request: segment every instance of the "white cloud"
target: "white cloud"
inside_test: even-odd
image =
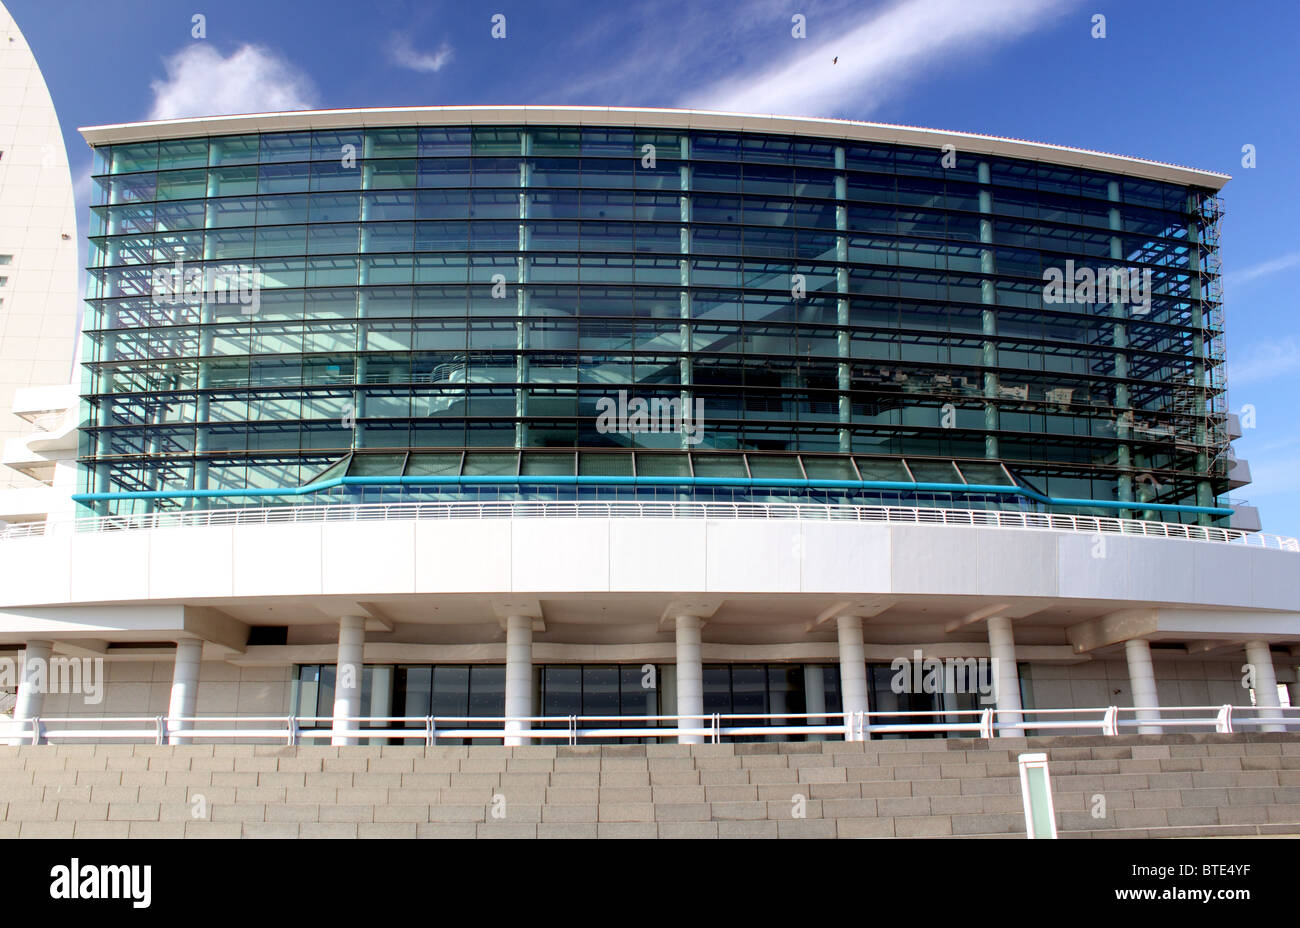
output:
[[[1295,267],[1300,266],[1300,251],[1296,251],[1278,258],[1272,259],[1235,272],[1224,275],[1224,285],[1242,284]]]
[[[807,40],[787,40],[788,51],[777,64],[757,73],[728,77],[689,93],[683,102],[689,107],[772,114],[833,115],[851,106],[856,113],[883,103],[893,86],[957,54],[1011,40],[1036,29],[1075,0],[903,0],[863,21],[839,23],[842,17],[833,17],[831,27],[822,26],[822,34],[834,33],[834,37],[814,42],[818,21],[809,17]]]
[[[452,58],[452,47],[445,42],[433,53],[420,52],[413,48],[409,39],[405,34],[395,33],[391,38],[388,49],[389,60],[397,66],[425,73],[433,73],[442,69]]]
[[[1251,345],[1239,354],[1231,352],[1228,363],[1228,383],[1230,388],[1255,384],[1300,371],[1300,346],[1295,337],[1287,336]]]
[[[166,60],[167,79],[150,82],[154,98],[149,119],[168,119],[199,116],[288,111],[315,108],[317,96],[315,87],[307,74],[287,60],[260,46],[243,45],[225,58],[207,41],[190,45]]]

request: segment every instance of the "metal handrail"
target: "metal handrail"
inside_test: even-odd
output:
[[[376,503],[219,509],[104,516],[76,519],[54,517],[44,522],[17,523],[0,529],[0,540],[62,534],[246,525],[506,518],[608,518],[777,519],[1006,528],[1183,539],[1300,552],[1300,541],[1293,537],[1195,525],[1092,516],[1017,511],[795,503],[616,502],[600,501],[546,502],[515,501],[460,502]]]
[[[1011,733],[1028,736],[1035,731],[1099,732],[1109,737],[1140,726],[1198,727],[1229,734],[1249,728],[1300,731],[1300,707],[1221,706],[1177,707],[1115,707],[885,711],[799,713],[566,716],[194,716],[65,717],[20,719],[0,722],[0,742],[31,744],[88,741],[147,741],[164,745],[169,739],[233,741],[270,740],[292,744],[342,738],[352,741],[374,738],[422,742],[428,746],[445,739],[517,739],[523,742],[563,742],[574,745],[583,739],[697,737],[719,744],[723,738],[761,736],[818,735],[858,742],[880,734],[974,734],[984,738]],[[802,724],[753,724],[761,720],[803,720]],[[1120,714],[1150,713],[1156,717],[1119,720]],[[655,723],[628,727],[584,723]],[[1175,713],[1202,713],[1192,717],[1171,717]],[[201,727],[205,725],[254,727]]]

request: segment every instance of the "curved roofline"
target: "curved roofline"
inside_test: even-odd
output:
[[[1230,175],[1150,160],[1066,146],[980,134],[830,118],[751,114],[701,110],[627,107],[460,105],[446,106],[335,109],[202,117],[81,127],[79,131],[91,146],[151,140],[273,131],[444,124],[493,125],[524,124],[610,126],[645,126],[806,135],[937,148],[951,143],[960,151],[1047,162],[1218,190],[1230,179]]]

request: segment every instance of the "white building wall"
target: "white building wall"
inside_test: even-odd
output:
[[[88,704],[82,695],[50,693],[45,695],[41,715],[46,718],[70,717],[165,716],[168,712],[173,666],[171,659],[150,661],[104,661],[103,700],[97,704]],[[290,710],[292,666],[260,667],[241,667],[221,661],[204,661],[201,666],[196,710],[200,716],[229,715],[264,715],[287,716]]]
[[[1094,660],[1071,665],[1031,664],[1033,701],[1037,707],[1089,707],[1110,706],[1131,707],[1133,703],[1127,662],[1123,658],[1112,660]],[[1192,706],[1249,705],[1250,696],[1241,686],[1240,662],[1208,660],[1204,661],[1161,661],[1157,652],[1153,661],[1160,701],[1163,707]]]
[[[16,388],[69,382],[77,338],[76,324],[78,305],[77,232],[74,196],[66,151],[52,100],[32,52],[12,16],[0,2],[0,161],[0,255],[12,256],[9,264],[0,266],[0,277],[8,278],[0,288],[0,424],[0,442],[31,432],[31,425],[11,415],[13,395]],[[6,468],[0,468],[0,490],[40,485],[31,478]]]

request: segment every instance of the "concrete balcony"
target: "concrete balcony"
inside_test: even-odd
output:
[[[1241,438],[1243,434],[1239,415],[1235,413],[1228,413],[1225,422],[1225,430],[1227,435],[1230,440],[1235,440]]]
[[[1261,532],[1261,522],[1258,508],[1244,504],[1234,505],[1229,525],[1230,529],[1252,532]]]
[[[16,391],[13,409],[14,414],[31,423],[33,427],[30,433],[6,440],[0,450],[0,466],[8,467],[46,484],[52,484],[57,463],[75,459],[78,442],[78,397],[74,385],[26,388]]]
[[[1251,483],[1252,479],[1248,459],[1233,457],[1230,461],[1227,477],[1230,489],[1236,489]]]
[[[52,508],[58,508],[59,498],[54,488],[50,486],[29,487],[0,491],[0,525],[43,521]]]
[[[62,414],[78,406],[79,398],[76,386],[72,384],[58,384],[60,385],[21,388],[15,391],[12,406],[12,413],[30,422],[52,414]]]

